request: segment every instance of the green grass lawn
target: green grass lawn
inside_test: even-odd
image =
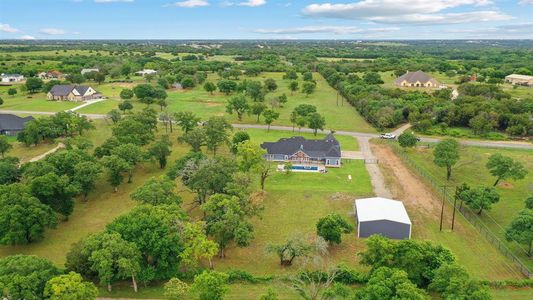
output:
[[[276,97],[284,93],[289,97],[288,102],[283,108],[276,108],[281,114],[279,119],[273,124],[291,126],[289,119],[292,111],[297,105],[306,103],[317,106],[318,111],[326,117],[326,129],[347,130],[365,132],[375,132],[374,128],[369,125],[357,112],[354,108],[344,102],[344,106],[337,106],[337,94],[318,73],[313,74],[318,84],[316,91],[308,97],[299,92],[292,94],[288,89],[289,81],[281,79],[284,73],[266,72],[257,77],[246,77],[246,79],[263,81],[268,78],[274,78],[279,86],[276,92],[267,94],[265,102],[268,104]],[[226,114],[226,101],[233,96],[216,93],[212,95],[204,91],[203,86],[198,86],[190,90],[168,90],[168,105],[167,110],[171,112],[184,111],[192,111],[204,120],[214,115],[226,116],[234,123],[257,123],[256,116],[246,116],[240,122],[235,115]],[[118,104],[120,100],[118,96],[123,87],[131,87],[131,84],[104,84],[94,87],[103,93],[110,100],[94,104],[79,110],[80,113],[107,113]],[[208,81],[218,82],[218,74],[209,74]],[[134,100],[135,110],[146,106]]]
[[[498,149],[471,147],[462,147],[461,152],[461,158],[452,172],[452,179],[447,184],[452,186],[456,186],[465,182],[472,186],[486,185],[491,187],[495,179],[488,171],[485,166],[489,156],[495,153],[499,153],[503,155],[508,156],[523,163],[529,172],[525,179],[517,181],[503,181],[496,187],[501,197],[499,202],[493,205],[492,211],[484,212],[480,217],[485,224],[504,241],[504,231],[506,227],[513,219],[519,210],[523,209],[525,199],[531,195],[533,191],[533,159],[533,151],[529,150],[507,149]],[[429,173],[433,175],[435,180],[441,184],[446,183],[444,168],[437,167],[433,162],[432,149],[420,149],[408,151],[408,156]],[[525,256],[523,250],[526,246],[520,246],[515,243],[505,243],[531,268],[533,268],[533,261]]]
[[[4,100],[4,104],[0,105],[0,109],[9,110],[32,111],[38,111],[57,112],[75,107],[82,104],[78,102],[58,101],[48,101],[45,93],[36,93],[34,94],[22,93],[18,90],[17,94],[13,96],[7,95],[7,90],[12,87],[18,87],[18,85],[13,86],[0,86],[0,96]]]
[[[274,142],[282,138],[285,138],[293,136],[301,136],[307,139],[322,139],[327,135],[323,133],[318,133],[316,137],[311,133],[300,132],[296,129],[294,133],[286,131],[278,131],[272,130],[268,131],[263,129],[246,129],[245,131],[249,133],[252,141],[253,142],[259,145],[263,142]],[[357,140],[353,137],[349,136],[335,135],[335,138],[339,141],[342,150],[350,151],[354,151],[359,150],[359,146]],[[235,129],[235,133],[238,130],[243,130],[241,129]]]

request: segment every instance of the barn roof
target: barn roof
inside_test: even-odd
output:
[[[371,221],[386,220],[407,224],[412,224],[406,210],[402,202],[395,200],[378,197],[368,198],[355,200],[357,218],[359,222]]]

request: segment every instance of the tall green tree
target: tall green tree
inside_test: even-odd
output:
[[[116,193],[118,190],[118,186],[123,182],[124,178],[123,173],[132,171],[132,166],[127,161],[120,157],[116,155],[112,155],[103,157],[102,162],[103,166],[107,169],[108,177],[108,181],[114,189]]]
[[[350,224],[338,214],[330,214],[320,219],[316,225],[317,233],[320,236],[325,240],[330,243],[340,244],[342,234],[347,234],[353,231],[353,226]]]
[[[307,81],[303,83],[302,87],[302,91],[307,97],[314,92],[316,88],[316,84],[315,82]]]
[[[472,209],[474,210],[478,210],[477,214],[481,214],[483,210],[490,210],[492,205],[492,204],[496,203],[500,200],[500,196],[494,187],[488,187],[482,186],[476,188],[465,191],[462,195],[464,199],[464,203]]]
[[[98,290],[92,282],[83,281],[81,275],[74,272],[69,272],[68,274],[56,276],[49,280],[46,284],[44,292],[45,298],[51,300],[95,300],[98,294]]]
[[[237,131],[233,136],[230,149],[233,154],[237,154],[239,144],[240,144],[245,141],[250,140],[250,138],[249,133],[243,130],[241,131]]]
[[[166,167],[167,163],[167,159],[168,157],[171,153],[172,152],[171,148],[172,144],[168,136],[164,135],[150,147],[147,154],[154,158],[159,162],[160,169],[164,169]]]
[[[374,271],[365,287],[356,292],[356,299],[365,300],[390,299],[388,300],[399,299],[424,300],[429,300],[430,298],[425,291],[420,289],[409,280],[406,272],[401,270],[388,268],[389,267],[380,267]]]
[[[182,136],[177,139],[181,142],[184,142],[190,145],[192,149],[193,152],[201,152],[201,147],[206,145],[207,141],[207,137],[205,128],[201,127],[197,127],[187,132]]]
[[[233,129],[230,123],[223,117],[216,116],[210,118],[204,125],[206,136],[206,144],[208,149],[212,151],[216,155],[217,150],[219,146],[228,141],[229,132]]]
[[[56,215],[49,206],[41,203],[38,199],[31,195],[27,187],[21,184],[13,184],[9,185],[0,185],[0,223],[0,244],[8,245],[19,244],[27,244],[42,239],[47,228],[55,228],[57,221]]]
[[[0,137],[0,153],[3,158],[7,152],[13,148],[13,147],[9,142],[6,136],[2,135]]]
[[[2,287],[1,294],[9,299],[40,300],[44,299],[44,289],[47,281],[60,274],[60,270],[47,260],[33,255],[14,255],[0,258],[0,287]]]
[[[179,112],[175,113],[175,118],[177,123],[181,128],[184,133],[187,133],[198,126],[198,121],[199,123],[201,119],[198,117],[193,113],[189,111],[185,111],[183,112]]]
[[[218,252],[218,245],[213,241],[208,239],[205,233],[205,223],[201,222],[191,223],[189,222],[184,224],[182,235],[184,242],[184,248],[180,255],[183,264],[191,268],[196,268],[202,259],[208,259],[210,268],[213,268],[212,259]]]
[[[532,258],[533,254],[532,250],[533,248],[533,209],[525,209],[520,211],[513,221],[509,224],[506,230],[505,236],[508,241],[515,241],[522,244],[526,245],[528,248],[527,255]]]
[[[514,160],[510,157],[504,156],[499,153],[495,153],[489,157],[488,161],[486,166],[492,175],[496,177],[496,180],[493,185],[494,187],[498,184],[500,180],[510,179],[517,180],[523,179],[528,173],[523,164],[519,162]]]
[[[204,86],[203,86],[205,91],[211,94],[212,95],[214,91],[216,91],[217,88],[215,84],[211,82],[205,82]]]
[[[167,279],[177,275],[179,271],[180,255],[183,249],[183,243],[181,235],[176,229],[176,225],[181,223],[186,217],[184,213],[178,205],[139,205],[128,213],[120,216],[107,226],[107,232],[117,232],[123,239],[136,245],[141,254],[140,264],[141,268],[138,277],[142,282],[149,282],[153,280]]]
[[[488,287],[479,283],[479,282],[472,280],[464,268],[455,263],[450,264],[445,264],[435,270],[434,278],[429,287],[429,289],[440,293],[443,299],[471,299],[488,300],[492,299]]]
[[[246,213],[242,208],[238,197],[221,194],[215,194],[208,199],[201,207],[205,214],[205,218],[207,226],[206,229],[208,234],[212,236],[219,246],[219,257],[225,257],[225,250],[229,243],[233,241],[240,247],[248,246],[253,237],[253,228],[250,222],[247,220]]]
[[[447,180],[450,180],[452,173],[452,168],[458,161],[460,157],[459,152],[459,144],[456,140],[452,139],[445,139],[440,142],[436,145],[434,152],[434,162],[437,166],[442,167],[446,167],[447,173],[447,177],[446,175]]]
[[[30,183],[30,192],[43,203],[48,205],[55,211],[61,214],[67,218],[73,212],[74,204],[74,196],[80,192],[80,188],[79,185],[71,183],[69,179],[66,175],[60,176],[54,173],[49,173],[32,179]]]
[[[291,81],[289,84],[289,89],[291,92],[291,96],[294,92],[298,91],[299,85],[298,81]]]
[[[252,114],[257,116],[257,123],[258,121],[259,123],[261,114],[267,109],[267,107],[264,103],[260,102],[255,102],[251,105],[250,110],[250,111]]]
[[[416,136],[413,133],[405,132],[398,136],[398,140],[399,144],[402,148],[410,148],[415,147],[418,141]]]
[[[323,130],[326,123],[325,118],[321,115],[320,114],[315,112],[316,113],[311,113],[307,118],[307,120],[309,128],[313,129],[315,137],[317,134],[318,129]]]
[[[82,195],[84,200],[86,200],[89,193],[94,190],[96,181],[100,176],[102,169],[98,163],[87,161],[84,162],[81,162],[75,165],[74,170],[73,179],[80,187]]]
[[[242,120],[242,116],[248,111],[250,107],[249,106],[245,96],[243,95],[238,95],[228,99],[226,107],[226,111],[230,114],[234,112],[237,114],[238,120]]]
[[[44,83],[43,82],[40,78],[34,77],[31,77],[27,78],[25,85],[28,91],[33,94],[34,93],[35,93],[42,88]]]
[[[193,284],[192,289],[197,292],[200,300],[222,300],[229,289],[228,290],[227,282],[229,278],[227,274],[219,272],[213,271],[204,271],[200,274],[195,276]]]
[[[174,181],[165,176],[159,177],[152,177],[141,186],[139,187],[130,195],[133,200],[140,202],[144,204],[158,205],[163,204],[175,204],[179,205],[183,202],[181,198],[175,191],[176,186]]]
[[[263,114],[265,122],[268,126],[267,131],[269,131],[270,127],[273,122],[279,118],[280,114],[280,113],[275,111],[271,109],[268,109],[263,112]]]

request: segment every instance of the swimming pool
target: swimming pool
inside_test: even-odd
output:
[[[291,167],[292,170],[301,170],[314,171],[318,171],[318,166],[306,166],[296,165]]]

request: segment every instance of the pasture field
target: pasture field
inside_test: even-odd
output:
[[[337,107],[337,92],[329,86],[322,76],[317,73],[313,74],[317,84],[317,90],[308,97],[300,92],[291,93],[288,88],[289,81],[281,79],[284,73],[267,72],[255,77],[241,77],[241,79],[258,80],[263,81],[268,78],[274,78],[279,87],[276,91],[267,95],[264,103],[270,104],[274,98],[284,93],[288,96],[288,102],[282,107],[275,108],[280,114],[280,118],[272,124],[291,126],[290,114],[295,107],[300,104],[311,104],[316,106],[318,111],[325,117],[326,121],[325,129],[346,130],[365,132],[375,132],[374,128],[369,125],[357,112],[353,107],[346,103],[342,107],[340,99]],[[246,114],[240,122],[235,114],[231,115],[226,112],[226,101],[235,95],[227,95],[217,92],[212,95],[205,91],[201,85],[189,90],[168,90],[168,106],[166,110],[170,112],[192,111],[204,120],[214,115],[227,116],[232,123],[257,123],[256,116]],[[120,102],[118,95],[122,87],[131,87],[131,84],[117,84],[104,84],[94,87],[100,91],[110,100],[94,104],[79,110],[80,113],[96,113],[105,114]],[[219,79],[218,75],[210,73],[207,80],[216,83]],[[146,105],[134,101],[135,110],[141,108]],[[300,80],[300,86],[304,82]]]
[[[441,185],[456,186],[466,183],[474,187],[482,185],[488,186],[492,186],[496,179],[491,175],[485,166],[490,155],[497,153],[510,157],[524,164],[526,169],[530,170],[526,178],[518,181],[506,180],[502,180],[496,188],[500,195],[500,201],[494,205],[490,211],[485,211],[479,216],[483,223],[503,241],[525,263],[531,268],[533,268],[533,261],[527,258],[524,251],[526,246],[515,243],[511,243],[505,242],[504,233],[507,226],[514,218],[518,212],[525,207],[525,199],[533,194],[533,172],[533,160],[530,159],[533,155],[532,150],[479,148],[480,147],[461,147],[461,157],[459,161],[453,169],[451,181],[446,182],[446,172],[444,168],[437,167],[433,162],[433,158],[432,149],[422,148],[407,151],[406,154],[420,167],[432,175],[435,180]]]

